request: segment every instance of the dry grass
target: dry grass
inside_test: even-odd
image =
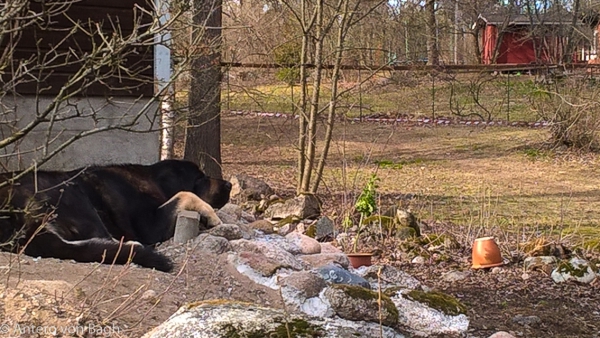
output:
[[[391,73],[382,71],[369,79],[366,70],[359,79],[356,73],[345,77],[340,84],[341,91],[350,90],[338,99],[339,112],[351,116],[367,115],[377,113],[403,114],[421,116],[440,116],[449,117],[459,115],[477,120],[479,116],[496,120],[527,121],[537,121],[542,117],[531,108],[530,97],[541,90],[554,90],[553,85],[536,84],[534,75],[495,75],[487,73],[469,74],[438,74],[432,78],[431,74],[408,71]],[[234,110],[248,110],[289,113],[293,111],[293,102],[299,102],[300,90],[298,86],[293,88],[281,83],[275,83],[273,75],[263,74],[259,85],[254,81],[230,81],[224,87],[222,98],[224,108]],[[324,82],[321,103],[329,100],[330,86]]]

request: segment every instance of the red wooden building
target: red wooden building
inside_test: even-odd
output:
[[[566,12],[561,15],[554,13],[543,15],[531,16],[522,14],[497,13],[493,14],[483,14],[479,15],[476,25],[479,31],[482,64],[499,64],[552,63],[559,63],[563,61],[568,41],[568,29],[572,23],[572,16]],[[575,28],[576,50],[570,58],[571,62],[585,62],[596,54],[591,34],[587,36],[587,32],[592,32],[578,19]]]

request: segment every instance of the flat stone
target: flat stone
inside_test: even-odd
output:
[[[514,317],[513,317],[512,321],[520,325],[527,326],[536,326],[540,324],[541,323],[541,319],[537,316],[524,316],[519,314]]]
[[[374,265],[364,268],[364,272],[361,268],[357,271],[364,277],[377,283],[380,279],[382,284],[393,287],[398,287],[403,288],[414,289],[420,286],[421,284],[418,280],[409,274],[390,265]]]
[[[370,288],[370,284],[367,280],[360,276],[352,273],[342,268],[335,265],[327,265],[316,269],[317,273],[325,280],[330,283],[337,284],[342,284],[357,285],[366,288]]]
[[[382,324],[388,326],[395,326],[398,322],[398,311],[396,307],[389,297],[385,296],[381,297],[382,305],[379,304],[379,296],[377,292],[369,290],[353,285],[336,285],[326,289],[324,293],[325,296],[338,316],[345,319],[356,321],[378,322],[381,320]]]
[[[451,272],[444,273],[441,278],[445,281],[450,282],[456,282],[461,281],[465,279],[471,275],[471,271],[449,271]]]
[[[248,224],[248,228],[249,227],[253,229],[258,230],[264,233],[265,234],[273,234],[274,232],[274,226],[270,221],[266,220],[262,219],[264,220],[258,220]]]
[[[331,264],[339,265],[345,269],[347,269],[350,264],[348,258],[345,254],[341,253],[319,253],[321,254],[305,255],[301,255],[297,257],[308,265],[312,268],[317,268]]]
[[[283,268],[292,268],[284,262],[275,260],[275,259],[265,256],[259,253],[249,252],[239,252],[239,263],[245,264],[249,266],[254,270],[258,272],[265,277],[270,277],[275,274],[278,269]]]

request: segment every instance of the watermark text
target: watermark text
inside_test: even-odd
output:
[[[82,336],[88,334],[108,337],[113,335],[117,336],[120,332],[120,327],[113,325],[102,325],[91,323],[83,325],[68,325],[64,326],[44,325],[22,324],[17,323],[12,325],[4,323],[6,324],[0,324],[0,336],[11,336],[34,335],[50,335],[54,336],[61,335],[78,335]]]

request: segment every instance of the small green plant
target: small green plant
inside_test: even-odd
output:
[[[377,187],[378,189],[377,183],[379,179],[376,174],[372,174],[369,180],[359,196],[355,204],[355,210],[361,214],[361,219],[364,217],[368,217],[374,213],[377,209],[376,192]]]
[[[372,174],[367,183],[363,189],[356,202],[354,207],[356,211],[360,214],[360,219],[358,223],[358,228],[357,233],[354,239],[353,248],[353,252],[356,252],[361,232],[365,225],[364,220],[373,214],[377,209],[376,191],[378,187],[377,183],[379,179],[376,174]]]

